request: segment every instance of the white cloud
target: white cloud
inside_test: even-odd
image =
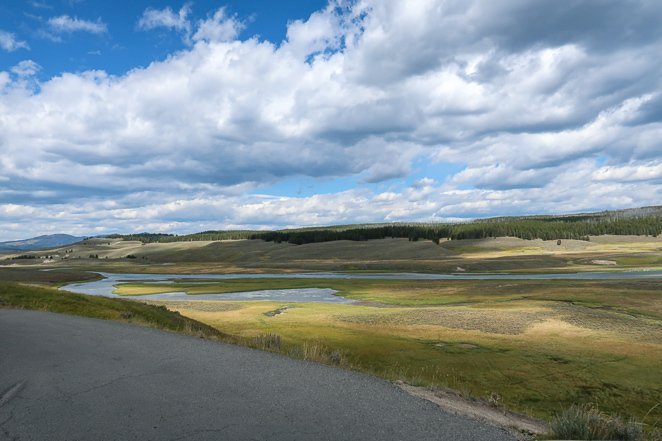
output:
[[[202,20],[198,23],[196,32],[193,36],[193,41],[224,42],[234,40],[239,34],[244,25],[234,18],[227,16],[225,8],[219,8],[212,16],[205,20]]]
[[[39,9],[53,9],[53,7],[47,3],[45,2],[41,2],[33,0],[29,0],[28,3],[33,7]]]
[[[52,218],[74,230],[93,224],[110,231],[172,228],[180,232],[240,225],[258,227],[325,223],[472,217],[510,213],[567,212],[655,204],[662,200],[659,169],[662,133],[662,68],[657,56],[662,49],[661,12],[644,2],[630,2],[626,25],[609,19],[623,9],[616,3],[598,9],[548,1],[532,3],[506,0],[498,4],[425,0],[419,2],[366,0],[348,5],[334,2],[304,20],[290,22],[284,43],[238,38],[244,24],[221,9],[195,24],[186,5],[180,10],[147,10],[139,22],[140,29],[164,27],[180,32],[192,44],[164,60],[114,77],[100,71],[66,73],[39,83],[38,90],[6,73],[0,73],[0,175],[7,177],[0,192],[0,203],[27,205],[37,210],[26,225],[44,225]],[[254,194],[283,179],[305,176],[330,180],[341,177],[358,182],[355,189],[306,197],[263,198]],[[435,164],[451,163],[462,169],[446,179],[434,174]],[[429,177],[402,188],[422,166]]]
[[[146,31],[161,28],[171,29],[180,33],[185,43],[190,44],[197,41],[212,42],[226,42],[234,40],[245,26],[234,17],[228,16],[224,7],[218,9],[206,19],[200,20],[194,26],[189,17],[192,8],[188,2],[176,13],[169,7],[161,9],[147,8],[143,13],[137,24],[138,28]]]
[[[546,187],[538,189],[487,190],[477,189],[462,190],[437,186],[430,180],[426,179],[402,190],[375,194],[367,190],[355,190],[304,197],[269,197],[246,194],[234,195],[218,193],[185,197],[163,193],[140,193],[110,201],[103,198],[90,198],[80,203],[52,204],[48,205],[8,204],[0,205],[0,212],[5,230],[5,238],[26,237],[35,231],[66,231],[80,235],[125,232],[159,231],[185,233],[212,229],[286,227],[301,225],[321,225],[356,222],[409,221],[413,219],[424,221],[445,221],[503,214],[504,206],[523,214],[580,212],[594,207],[590,198],[600,198],[599,209],[612,209],[638,205],[652,205],[659,202],[661,194],[659,186],[652,182],[605,183],[589,179],[593,170],[580,167],[568,171]],[[93,233],[89,225],[95,225]]]
[[[343,14],[337,11],[342,7],[335,1],[331,1],[327,7],[321,11],[315,12],[306,20],[296,20],[288,24],[287,37],[284,48],[298,57],[304,58],[314,54],[330,50],[336,50],[341,47],[343,36],[350,33],[348,23],[351,23],[351,17],[355,15],[349,10],[345,9]]]
[[[99,19],[95,21],[90,21],[66,15],[60,15],[62,16],[53,17],[48,20],[48,25],[50,30],[56,33],[62,33],[85,32],[96,34],[102,34],[107,32],[107,25]]]
[[[11,84],[11,78],[9,73],[7,72],[0,71],[0,91],[4,91],[5,87]]]
[[[662,161],[658,161],[660,160],[647,163],[639,163],[617,166],[608,166],[602,167],[595,171],[593,176],[596,181],[613,181],[617,182],[648,181],[662,180]]]
[[[162,27],[171,29],[185,33],[187,36],[191,30],[191,25],[188,17],[191,11],[190,5],[187,3],[176,13],[169,7],[161,9],[148,8],[144,11],[137,24],[138,28],[144,30],[150,30]]]
[[[23,60],[13,67],[12,67],[11,71],[20,77],[28,77],[34,75],[41,70],[41,66],[37,63],[32,60]]]
[[[29,49],[29,45],[24,41],[19,40],[13,33],[1,30],[0,31],[0,49],[8,52],[12,52],[19,49]]]

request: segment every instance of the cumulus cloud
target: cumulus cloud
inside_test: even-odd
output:
[[[141,29],[167,28],[181,33],[191,45],[163,60],[115,77],[100,71],[65,73],[40,83],[38,90],[7,73],[0,73],[0,183],[0,203],[14,208],[0,212],[0,222],[8,232],[28,228],[19,206],[28,210],[35,229],[50,222],[78,233],[92,223],[102,231],[171,230],[180,232],[235,226],[263,227],[352,222],[443,219],[520,213],[585,211],[655,204],[662,200],[660,179],[662,63],[657,60],[662,47],[661,10],[645,0],[608,4],[544,1],[533,3],[509,0],[497,3],[427,0],[418,2],[365,0],[351,3],[335,1],[306,19],[289,23],[285,42],[238,38],[244,24],[221,9],[194,24],[188,8],[145,11],[138,24]],[[300,176],[323,179],[351,178],[358,182],[354,190],[303,197],[259,197],[263,187]],[[449,163],[462,170],[448,177],[434,175],[405,185],[423,163],[426,171]],[[619,22],[624,7],[629,11]]]
[[[315,12],[306,20],[296,20],[289,23],[287,30],[287,37],[282,49],[304,58],[316,55],[328,55],[341,49],[347,45],[352,43],[361,31],[362,17],[368,7],[359,3],[352,4],[336,0],[330,0],[328,6],[322,10]]]
[[[16,35],[10,32],[0,30],[0,49],[8,52],[12,52],[18,49],[29,49],[29,45],[24,41],[17,39]]]
[[[48,26],[51,31],[57,34],[65,33],[84,32],[95,34],[102,34],[107,32],[107,25],[99,19],[95,21],[90,21],[66,15],[60,15],[62,16],[53,17],[48,20]]]

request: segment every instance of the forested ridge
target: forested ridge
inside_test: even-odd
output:
[[[312,227],[271,231],[240,230],[224,231],[208,231],[186,235],[144,233],[129,235],[114,235],[110,237],[141,241],[145,243],[163,242],[244,239],[259,239],[267,241],[301,244],[344,240],[361,241],[388,238],[407,238],[411,240],[431,240],[437,242],[446,239],[454,240],[509,236],[525,239],[540,239],[547,240],[570,239],[588,240],[589,236],[606,235],[643,235],[656,236],[662,233],[662,206],[573,215],[505,217],[482,219],[460,223],[404,223],[345,225],[322,227]]]

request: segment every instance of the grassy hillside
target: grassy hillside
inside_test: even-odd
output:
[[[149,272],[164,273],[326,271],[335,271],[492,272],[547,272],[586,271],[643,268],[662,268],[662,206],[621,211],[563,216],[534,216],[485,219],[461,224],[379,224],[315,227],[266,232],[246,231],[211,231],[183,236],[164,234],[144,234],[90,238],[73,245],[48,250],[3,256],[5,265],[21,266],[66,267],[114,272]]]
[[[215,329],[160,306],[156,306],[128,300],[97,297],[83,295],[60,291],[54,288],[29,286],[13,282],[1,281],[0,286],[0,307],[38,310],[132,323],[167,330],[202,336],[217,338],[223,337],[223,333]]]
[[[473,272],[550,272],[603,271],[639,268],[662,268],[662,237],[630,236],[599,236],[587,241],[573,240],[549,241],[512,238],[491,238],[471,240],[443,241],[438,245],[431,241],[410,241],[406,239],[385,239],[365,241],[339,241],[298,245],[253,240],[146,243],[116,239],[90,239],[75,245],[34,254],[35,259],[4,260],[4,264],[17,268],[67,268],[108,272],[173,273],[279,272],[298,271],[398,271],[447,273],[460,271]]]

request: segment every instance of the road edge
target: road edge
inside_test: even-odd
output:
[[[535,436],[547,433],[549,429],[547,422],[494,406],[479,400],[470,400],[449,389],[435,389],[413,386],[397,380],[394,385],[411,395],[433,403],[445,411],[453,414],[467,417],[488,424],[506,429],[520,440],[524,441],[535,440]]]

